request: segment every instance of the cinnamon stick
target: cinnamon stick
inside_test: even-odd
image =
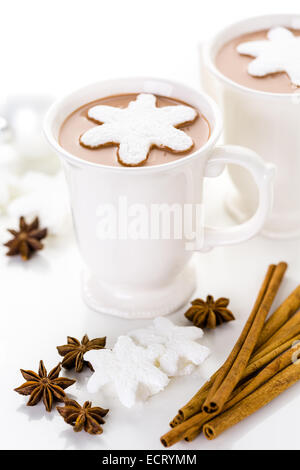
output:
[[[198,428],[196,428],[192,430],[188,432],[188,433],[184,439],[187,442],[192,442],[195,438],[199,436],[199,435],[202,431],[202,429],[201,428],[200,432]]]
[[[250,361],[244,372],[242,379],[244,379],[252,375],[285,351],[291,347],[295,343],[300,340],[300,334],[297,335],[292,337],[292,338],[276,347],[276,344],[274,344],[275,348],[266,353],[266,354],[259,357],[254,356]]]
[[[179,413],[172,419],[174,420],[171,420],[169,424],[171,428],[173,428],[182,423],[183,422],[183,418],[181,417]]]
[[[273,336],[292,316],[295,313],[300,309],[300,284],[287,298],[271,316],[267,321],[264,326],[263,330],[258,340],[256,345],[255,350],[257,350]]]
[[[178,411],[178,415],[171,421],[170,426],[173,427],[192,416],[196,413],[200,411],[202,406],[213,383],[219,371],[216,371],[213,375],[200,389],[192,398],[191,400]]]
[[[260,370],[283,353],[293,347],[297,346],[297,344],[300,340],[300,334],[298,334],[276,348],[272,350],[267,354],[259,359],[249,363],[243,375],[242,379],[243,381],[250,380],[250,377]],[[201,428],[195,426],[194,428],[191,428],[185,436],[184,439],[189,442],[195,439],[201,432]],[[228,408],[226,403],[223,410]],[[180,424],[183,420],[179,422],[176,424]],[[207,415],[211,418],[212,415]]]
[[[203,404],[207,397],[208,392],[211,388],[220,372],[220,379],[217,384],[218,387],[221,382],[232,365],[237,356],[244,341],[250,329],[254,319],[259,309],[268,288],[276,267],[275,265],[270,265],[268,269],[262,285],[258,294],[255,304],[251,313],[237,342],[231,352],[230,356],[225,363],[200,389],[191,399],[188,403],[181,408],[175,418],[170,422],[170,426],[174,427],[179,424],[181,416],[181,421],[186,420],[201,410]]]
[[[298,344],[283,353],[283,354],[275,359],[269,364],[255,377],[239,387],[233,392],[229,401],[225,405],[221,415],[223,417],[223,412],[229,409],[251,394],[269,380],[276,375],[282,370],[290,366],[294,357],[296,357],[300,352],[300,344]],[[213,416],[217,416],[221,414],[217,412],[213,415],[202,412],[195,415],[191,418],[185,421],[164,435],[161,439],[162,444],[166,447],[168,447],[183,439],[190,441],[199,435],[204,424],[211,421]]]
[[[226,430],[239,422],[267,404],[295,383],[300,379],[300,361],[298,361],[290,365],[278,373],[255,391],[228,410],[212,419],[212,420],[204,425],[203,430],[205,437],[210,440],[215,438]]]
[[[294,344],[300,341],[300,333],[279,346],[272,350],[264,356],[261,357],[256,360],[251,360],[246,369],[243,375],[242,380],[246,380],[250,377],[284,352],[291,348]],[[197,425],[190,428],[184,439],[189,442],[193,440],[200,434],[201,430],[201,426]],[[181,424],[185,420],[179,419],[175,425]],[[227,403],[224,408],[224,410],[227,409]],[[211,415],[209,415],[211,419]]]
[[[247,365],[264,325],[265,320],[268,314],[285,272],[287,268],[287,263],[281,262],[276,267],[266,289],[258,310],[254,308],[249,318],[243,331],[231,354],[218,374],[213,384],[203,405],[203,408],[206,413],[214,413],[221,410],[231,394],[233,390],[241,378]]]
[[[258,358],[270,351],[274,348],[274,345],[278,346],[279,345],[296,335],[300,333],[300,310],[295,315],[288,320],[274,335],[255,352],[254,358]]]

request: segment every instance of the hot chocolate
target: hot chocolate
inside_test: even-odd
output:
[[[88,103],[76,110],[66,118],[60,130],[59,139],[60,145],[71,154],[88,161],[111,166],[150,166],[172,162],[192,153],[201,147],[208,141],[210,134],[210,127],[208,122],[201,112],[187,104],[172,98],[141,93],[111,96]]]
[[[215,64],[221,73],[235,82],[246,87],[255,89],[260,91],[276,93],[289,93],[300,92],[300,78],[298,68],[300,56],[300,30],[290,29],[278,26],[269,30],[263,30],[241,35],[231,40],[223,45],[218,52],[215,59]]]

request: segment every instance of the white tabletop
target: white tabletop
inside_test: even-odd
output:
[[[86,382],[91,373],[87,371],[80,374],[66,372],[62,375],[77,378],[78,383],[68,389],[68,393],[80,402],[90,399],[96,404],[110,409],[102,436],[92,436],[82,433],[76,434],[62,419],[55,410],[50,413],[45,412],[42,403],[32,408],[25,405],[28,398],[17,394],[12,389],[24,382],[19,368],[37,370],[39,360],[43,359],[48,369],[54,367],[59,359],[56,349],[57,345],[65,344],[67,334],[80,338],[86,333],[92,338],[107,335],[108,346],[112,346],[118,336],[136,327],[149,324],[150,320],[132,321],[106,316],[90,310],[83,302],[80,291],[80,277],[81,263],[72,232],[63,236],[49,239],[41,253],[25,263],[16,258],[10,259],[4,256],[5,249],[1,248],[0,264],[1,282],[0,308],[1,312],[0,351],[2,420],[5,424],[5,433],[1,432],[1,449],[163,449],[158,438],[169,429],[168,424],[178,408],[190,398],[225,359],[240,332],[253,304],[267,267],[271,263],[286,260],[289,264],[289,269],[276,300],[275,305],[282,301],[299,282],[300,262],[300,240],[274,241],[259,237],[238,246],[216,249],[206,254],[195,254],[195,260],[198,270],[198,295],[203,297],[210,293],[216,297],[226,296],[231,299],[230,306],[237,319],[205,334],[202,343],[211,349],[211,356],[193,375],[172,379],[166,389],[146,402],[131,409],[124,408],[115,397],[102,392],[92,395],[86,391]],[[214,441],[207,441],[202,435],[190,444],[183,442],[176,445],[173,449],[299,449],[298,422],[300,410],[300,382],[259,411],[222,435]],[[232,223],[224,211],[223,204],[224,195],[231,188],[226,174],[217,179],[209,181],[205,194],[210,221],[217,220],[219,224]],[[169,317],[178,324],[189,325],[183,314],[183,310]],[[1,229],[1,241],[8,238],[2,229],[13,222],[2,218]]]

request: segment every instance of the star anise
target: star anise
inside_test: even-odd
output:
[[[63,407],[57,406],[57,410],[64,419],[65,422],[73,426],[73,430],[76,432],[80,432],[83,429],[90,434],[102,434],[103,430],[101,426],[105,423],[103,417],[108,413],[109,409],[104,409],[100,407],[92,407],[92,403],[90,401],[86,401],[83,406],[82,406],[74,400],[70,400],[66,399]]]
[[[84,360],[84,355],[87,351],[103,349],[106,343],[106,337],[98,338],[89,341],[88,335],[84,335],[80,344],[80,341],[73,337],[67,337],[67,345],[57,346],[58,353],[65,358],[62,360],[62,366],[67,369],[75,368],[76,372],[81,372],[84,366],[87,366],[92,371],[94,371],[92,364],[89,362]]]
[[[231,311],[227,307],[229,303],[229,299],[225,298],[220,298],[217,300],[215,302],[213,296],[208,295],[205,301],[201,299],[197,298],[191,302],[192,305],[185,314],[186,318],[193,322],[195,326],[202,328],[214,328],[222,323],[231,321],[235,319],[235,318]]]
[[[7,229],[14,237],[3,245],[9,248],[6,256],[13,256],[19,254],[23,260],[28,260],[32,254],[34,252],[43,248],[43,245],[40,240],[41,240],[47,236],[47,228],[41,229],[39,227],[39,220],[37,216],[30,224],[26,223],[25,219],[22,215],[19,220],[19,231],[12,229]]]
[[[50,412],[52,408],[53,399],[60,401],[64,401],[65,395],[64,389],[70,386],[76,382],[76,380],[72,380],[64,377],[59,377],[61,367],[60,363],[47,374],[47,371],[42,360],[40,360],[38,374],[30,370],[25,370],[21,369],[21,373],[26,381],[26,382],[14,390],[23,395],[30,395],[29,401],[27,402],[27,406],[34,406],[42,399],[45,406],[46,410]]]

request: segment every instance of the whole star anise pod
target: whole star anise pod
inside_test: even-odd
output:
[[[30,395],[29,401],[27,402],[27,406],[34,406],[42,399],[45,406],[46,410],[50,412],[52,408],[53,399],[60,401],[64,401],[65,395],[66,397],[64,390],[76,382],[76,380],[73,380],[59,376],[61,369],[60,363],[47,374],[47,371],[42,360],[40,360],[38,374],[30,370],[25,370],[21,369],[21,373],[26,381],[26,382],[14,390],[23,395]]]
[[[73,426],[73,430],[76,432],[80,432],[83,429],[90,434],[102,434],[103,430],[101,426],[105,423],[103,417],[108,413],[109,409],[104,409],[100,407],[92,407],[92,403],[88,401],[85,402],[83,406],[82,406],[74,400],[70,400],[66,399],[63,407],[57,406],[56,409],[64,419],[65,422]]]
[[[227,307],[229,303],[229,299],[225,298],[220,298],[217,300],[215,302],[213,296],[208,295],[205,301],[201,299],[196,299],[191,302],[192,305],[185,314],[186,318],[193,322],[195,326],[202,328],[209,328],[211,329],[225,322],[233,321],[235,318],[231,311]]]
[[[39,220],[37,216],[30,224],[27,224],[23,215],[19,220],[19,231],[12,229],[7,229],[14,237],[3,245],[9,248],[8,252],[5,254],[8,256],[13,256],[19,254],[23,260],[28,260],[32,254],[34,252],[43,248],[43,244],[39,241],[47,236],[47,228],[41,229],[39,227]]]
[[[87,351],[103,349],[106,343],[106,337],[98,338],[89,341],[88,335],[84,335],[81,342],[77,339],[73,337],[67,337],[67,345],[57,346],[58,353],[64,357],[62,364],[63,368],[70,369],[75,367],[76,372],[81,372],[84,366],[89,367],[91,371],[94,371],[92,364],[89,362],[84,360],[84,355]]]

